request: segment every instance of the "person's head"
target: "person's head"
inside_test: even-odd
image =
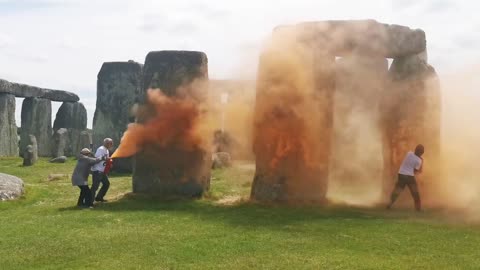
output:
[[[418,144],[420,145],[417,145],[414,152],[416,156],[417,155],[419,157],[421,157],[424,153],[424,146],[422,144]]]
[[[104,146],[108,149],[110,150],[113,146],[113,140],[110,138],[105,138],[103,142],[103,146]]]
[[[91,153],[90,149],[86,148],[83,148],[80,153],[81,154],[86,156],[90,156],[91,154]]]

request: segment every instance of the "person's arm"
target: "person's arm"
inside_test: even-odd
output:
[[[420,157],[420,159],[419,163],[415,168],[415,173],[422,173],[423,169],[423,165],[424,161],[422,157]]]
[[[93,165],[100,162],[104,160],[104,159],[100,157],[101,158],[87,157],[89,156],[80,155],[80,156],[79,160],[80,159],[88,160],[86,161],[90,164],[88,165]]]

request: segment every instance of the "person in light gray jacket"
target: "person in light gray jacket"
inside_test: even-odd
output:
[[[80,187],[80,194],[78,199],[77,206],[82,207],[93,207],[93,204],[91,192],[88,186],[88,177],[92,166],[99,162],[104,161],[104,158],[96,158],[92,157],[91,151],[87,148],[83,148],[78,158],[77,163],[72,175],[72,185]]]

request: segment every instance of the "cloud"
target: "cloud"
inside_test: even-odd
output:
[[[444,12],[449,11],[453,11],[456,5],[456,3],[452,1],[446,0],[436,0],[432,1],[429,1],[425,9],[426,12],[431,13]]]
[[[175,23],[168,29],[171,34],[178,35],[188,35],[195,34],[199,32],[199,26],[198,24],[191,21],[180,21]]]
[[[445,12],[452,11],[456,6],[456,2],[449,0],[392,0],[392,12],[409,12],[410,15],[415,14],[420,14],[424,16],[437,15]]]
[[[44,63],[48,61],[49,59],[49,57],[45,55],[29,55],[31,56],[27,56],[27,60],[32,62],[39,63]]]
[[[137,27],[140,30],[146,32],[153,32],[158,30],[164,25],[168,25],[169,23],[169,18],[167,14],[166,13],[157,11],[158,12],[149,12],[142,14],[140,19],[138,20],[140,21]]]
[[[64,7],[72,4],[79,1],[65,0],[67,1],[53,0],[0,0],[0,14],[7,14],[16,13],[35,10],[43,9],[47,9],[60,7]]]
[[[13,39],[9,36],[5,34],[0,33],[0,48],[3,49],[8,47],[13,44]]]

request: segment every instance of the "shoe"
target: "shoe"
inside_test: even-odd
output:
[[[96,202],[108,202],[108,200],[102,199],[95,199]]]

